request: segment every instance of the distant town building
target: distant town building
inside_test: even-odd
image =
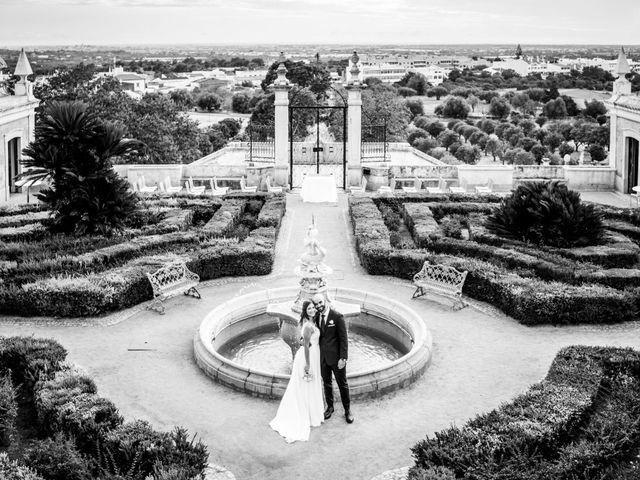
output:
[[[16,177],[22,170],[21,160],[22,156],[22,150],[34,139],[35,125],[35,108],[39,105],[39,101],[33,96],[32,83],[26,78],[33,73],[24,49],[22,49],[13,75],[20,77],[14,87],[15,93],[11,96],[5,91],[0,91],[0,203],[8,201],[10,196],[21,191],[21,183],[16,181]],[[7,64],[0,58],[0,77]]]
[[[108,72],[101,75],[104,76],[109,76],[115,78],[122,86],[125,91],[133,92],[137,94],[144,94],[146,90],[146,85],[147,77],[133,72],[127,72],[121,67],[116,66],[116,61],[114,57],[113,63],[109,68]]]

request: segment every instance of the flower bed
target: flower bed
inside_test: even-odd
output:
[[[153,293],[145,274],[154,271],[168,261],[178,258],[183,261],[204,280],[227,276],[268,274],[273,266],[275,241],[285,207],[284,196],[257,194],[244,196],[236,195],[222,201],[218,199],[154,198],[146,202],[149,210],[136,220],[143,228],[129,231],[119,238],[92,237],[102,247],[91,249],[91,243],[67,237],[48,235],[38,242],[42,245],[49,245],[55,237],[56,247],[51,258],[41,256],[33,260],[21,253],[23,246],[28,253],[37,250],[32,243],[24,242],[0,247],[0,313],[20,315],[80,316],[95,315],[109,311],[128,307],[152,298]],[[244,211],[248,205],[257,210],[251,225],[242,227],[246,237],[243,241],[220,238],[234,229],[245,217]],[[152,217],[156,222],[148,223]]]
[[[375,202],[403,202],[406,198],[394,199],[359,197],[351,197],[349,201],[358,254],[365,269],[372,274],[396,276],[409,279],[420,270],[425,260],[450,265],[469,272],[463,291],[468,296],[491,303],[524,324],[554,323],[603,323],[635,320],[640,306],[640,268],[628,268],[637,264],[639,248],[632,240],[618,233],[608,233],[610,244],[576,249],[542,248],[521,242],[503,239],[486,231],[482,225],[482,216],[490,212],[491,204],[469,195],[466,202],[439,202],[420,194],[421,204],[413,197],[403,205],[405,221],[412,233],[417,249],[393,249],[380,212]],[[453,238],[445,236],[445,231],[439,223],[453,215],[466,214],[467,238]],[[602,268],[603,263],[614,268]]]
[[[640,353],[630,349],[574,346],[561,350],[554,360],[545,379],[512,401],[489,413],[478,416],[461,428],[453,427],[426,438],[411,448],[416,461],[407,478],[414,480],[426,478],[492,478],[541,480],[548,478],[621,478],[612,473],[625,471],[632,466],[640,446],[640,425],[638,421],[640,406]],[[437,470],[441,476],[435,476]]]
[[[66,352],[56,341],[22,337],[0,338],[0,370],[9,369],[15,386],[20,379],[31,378],[30,382],[21,384],[22,395],[18,411],[22,411],[22,421],[37,434],[38,439],[33,438],[23,456],[12,464],[0,456],[0,478],[38,479],[37,473],[45,478],[125,478],[116,476],[127,471],[127,478],[146,478],[171,470],[176,476],[170,478],[200,478],[207,464],[208,454],[206,446],[199,441],[189,440],[185,429],[177,427],[173,432],[157,432],[147,422],[137,421],[125,423],[114,404],[98,394],[95,382],[71,365],[64,363]],[[37,416],[30,415],[33,408]],[[22,442],[30,439],[21,436]]]

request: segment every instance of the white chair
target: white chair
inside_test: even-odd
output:
[[[176,193],[180,192],[183,188],[182,186],[175,186],[175,187],[171,185],[171,181],[169,176],[167,176],[164,180],[164,181],[159,183],[161,191],[163,191],[169,193]]]
[[[446,193],[446,183],[441,176],[439,179],[438,186],[436,187],[426,187],[426,189],[428,193],[437,194],[441,194]]]
[[[245,193],[253,193],[257,192],[257,186],[247,186],[246,183],[244,176],[240,178],[240,183],[241,191]]]
[[[489,179],[486,185],[482,186],[477,186],[475,187],[476,193],[492,193],[493,183],[492,179]]]
[[[631,206],[631,201],[634,197],[636,200],[636,205],[640,207],[640,184],[636,186],[632,187],[631,191],[630,204],[630,208]]]
[[[275,193],[282,193],[283,191],[283,187],[279,186],[273,186],[271,185],[270,176],[267,176],[265,180],[268,192]]]
[[[377,191],[379,193],[389,194],[393,194],[393,191],[391,187],[386,185],[382,185],[381,187],[380,185]]]
[[[230,187],[220,187],[217,185],[217,181],[216,177],[215,177],[208,179],[210,186],[210,194],[214,196],[221,196],[225,195],[228,191]]]
[[[422,184],[422,180],[416,177],[414,181],[414,186],[403,186],[402,189],[405,193],[417,193],[420,189],[421,191]]]
[[[367,181],[366,177],[362,176],[362,178],[361,182],[359,186],[350,186],[350,192],[353,193],[365,193],[366,189]]]
[[[184,187],[185,186],[186,193],[193,195],[201,195],[203,194],[205,190],[205,186],[199,186],[195,187],[191,178],[190,178],[185,181]]]
[[[138,191],[141,193],[151,193],[155,192],[158,188],[158,186],[146,186],[144,176],[139,176],[137,180]]]

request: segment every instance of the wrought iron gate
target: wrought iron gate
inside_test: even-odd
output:
[[[375,124],[362,125],[361,146],[361,160],[364,162],[383,162],[387,161],[388,152],[387,131],[387,121],[385,117],[381,123]]]
[[[291,188],[300,187],[305,175],[333,175],[337,187],[346,188],[346,130],[347,103],[338,92],[336,104],[312,104],[302,105],[296,101],[296,94],[292,98],[289,108],[290,174],[289,181]]]
[[[273,123],[260,124],[255,122],[250,121],[247,128],[249,139],[249,148],[247,160],[251,163],[262,162],[275,162],[275,127]]]

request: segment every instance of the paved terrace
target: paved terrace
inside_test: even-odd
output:
[[[183,425],[200,436],[210,448],[210,462],[226,467],[239,479],[342,479],[367,480],[383,472],[412,464],[410,447],[425,436],[454,424],[461,425],[471,417],[499,406],[543,378],[558,349],[573,344],[628,346],[640,349],[640,322],[606,326],[524,327],[486,304],[472,301],[470,307],[455,312],[449,309],[449,302],[431,298],[410,299],[413,291],[409,281],[366,275],[356,258],[345,194],[340,194],[337,206],[302,203],[298,194],[288,194],[287,211],[277,245],[274,273],[263,277],[224,278],[202,284],[202,300],[179,296],[167,301],[167,315],[161,316],[140,306],[97,319],[24,319],[0,318],[0,335],[31,335],[55,338],[69,350],[68,358],[88,371],[95,379],[101,394],[113,400],[127,420],[141,417],[160,429],[171,429],[173,425]],[[230,298],[260,289],[296,285],[293,270],[302,251],[304,232],[314,214],[322,243],[328,251],[326,262],[336,270],[329,279],[330,285],[378,292],[410,306],[421,315],[434,337],[433,361],[422,378],[408,388],[378,399],[353,403],[354,425],[345,424],[339,402],[334,416],[320,428],[313,429],[309,442],[289,445],[267,426],[276,411],[278,403],[241,394],[212,382],[195,364],[192,351],[193,334],[208,311]],[[612,193],[583,194],[584,199],[626,206],[629,199]]]

